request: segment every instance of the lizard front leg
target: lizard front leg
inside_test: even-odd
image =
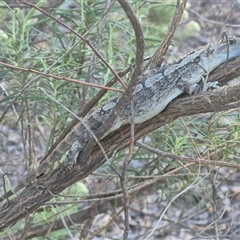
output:
[[[204,91],[204,87],[203,84],[196,83],[192,84],[187,81],[188,80],[183,80],[181,77],[177,82],[176,84],[178,88],[184,92],[189,94],[192,95],[200,93]],[[206,85],[206,90],[214,89],[219,88],[218,83],[217,81],[213,82],[207,82]],[[202,79],[198,82],[204,81],[205,80],[203,76],[199,79]]]

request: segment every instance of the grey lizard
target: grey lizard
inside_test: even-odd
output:
[[[223,38],[220,42],[210,44],[196,49],[174,63],[158,68],[152,69],[144,74],[141,78],[133,94],[134,108],[134,120],[135,124],[144,122],[152,118],[164,110],[171,101],[184,92],[191,94],[194,90],[197,83],[204,79],[206,75],[215,69],[220,65],[230,60],[240,56],[240,39],[235,37]],[[57,161],[61,159],[62,155],[69,151],[66,162],[66,168],[70,169],[76,163],[78,154],[85,146],[91,134],[86,128],[86,124],[93,134],[106,121],[115,105],[121,96],[117,96],[97,108],[83,119],[84,125],[79,121],[56,148],[37,169],[30,173],[11,190],[1,197],[0,201],[4,200],[28,185],[38,177],[43,174]],[[110,129],[104,134],[100,140],[107,136],[108,134],[126,124],[130,124],[131,109],[129,102],[121,111]]]

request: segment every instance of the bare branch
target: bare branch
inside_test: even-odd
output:
[[[12,225],[32,212],[42,205],[43,203],[48,201],[67,187],[78,181],[83,179],[101,165],[105,160],[101,152],[97,146],[91,152],[89,158],[81,159],[80,158],[81,166],[77,165],[74,169],[63,176],[56,178],[55,174],[62,167],[61,165],[52,172],[43,176],[34,184],[28,187],[17,197],[12,200],[6,208],[2,207],[0,214],[0,230]],[[217,89],[217,90],[206,92],[195,96],[191,96],[182,98],[180,97],[171,102],[165,110],[155,117],[141,124],[137,124],[135,127],[135,140],[136,140],[153,130],[168,123],[181,116],[213,111],[220,106],[235,102],[240,100],[240,84],[236,84]],[[100,142],[110,156],[115,151],[117,151],[127,146],[128,146],[130,137],[130,126],[127,125],[112,133]],[[229,71],[229,66],[224,65],[219,68],[218,73],[219,79],[226,78],[230,81],[236,74]],[[238,68],[236,68],[236,72],[240,75],[240,58],[234,60],[236,65],[238,61]],[[234,168],[239,166],[229,166]]]
[[[131,23],[135,33],[136,41],[136,62],[133,74],[132,74],[130,83],[126,92],[126,95],[122,97],[122,102],[131,101],[132,114],[131,129],[131,136],[129,152],[127,159],[125,159],[122,173],[121,178],[121,184],[123,189],[124,195],[124,204],[125,224],[123,240],[128,238],[129,229],[129,197],[128,193],[126,189],[126,173],[128,162],[130,161],[132,154],[132,148],[134,140],[134,108],[133,104],[132,95],[139,80],[139,78],[142,74],[143,69],[144,53],[144,37],[142,29],[140,24],[137,18],[130,5],[127,1],[123,0],[119,0],[118,2],[124,10]],[[120,105],[115,107],[119,109],[125,105]],[[123,104],[125,103],[120,103]]]
[[[108,90],[122,93],[124,91],[122,90],[121,90],[105,86],[95,84],[83,81],[81,81],[65,77],[62,77],[51,74],[38,71],[33,69],[29,69],[15,66],[6,63],[0,62],[0,65],[10,68],[14,70],[23,71],[29,72],[37,74],[41,76],[50,77],[57,80],[63,80],[77,84],[80,84],[90,86],[94,88],[96,88]]]
[[[144,43],[143,34],[141,30],[139,30],[139,28],[141,29],[141,27],[137,20],[136,16],[134,15],[130,5],[125,1],[121,1],[120,0],[121,4],[125,3],[124,6],[127,10],[124,9],[128,17],[129,13],[131,16],[130,20],[132,24],[135,28],[135,32],[136,36],[139,39],[136,39],[136,63],[134,71],[132,75],[131,80],[128,87],[123,94],[112,111],[108,119],[95,134],[96,137],[99,138],[104,135],[104,134],[108,128],[109,129],[114,121],[117,117],[120,110],[121,110],[122,106],[124,106],[129,102],[137,84],[138,84],[139,78],[142,73],[142,65],[144,60],[143,55],[144,57]],[[96,143],[94,139],[90,139],[86,147],[85,148],[78,157],[78,159],[87,159],[89,156]]]
[[[183,13],[187,3],[187,0],[183,0],[181,4],[179,4],[179,0],[177,2],[177,3],[173,19],[171,25],[167,34],[164,38],[157,50],[151,58],[145,67],[146,70],[150,64],[151,69],[152,68],[159,64],[166,53],[171,42],[171,40],[179,24]]]
[[[106,88],[102,88],[91,100],[82,107],[77,115],[78,117],[82,118],[86,116],[86,115],[94,106],[103,96],[107,91]],[[52,152],[62,140],[69,132],[78,122],[78,118],[74,118],[68,125],[54,143],[49,150],[46,156],[42,159],[40,163],[41,163],[46,160],[46,159]],[[116,77],[113,77],[106,85],[106,87],[111,87],[114,83],[118,82],[117,81]],[[129,68],[125,69],[117,74],[121,77],[125,75],[129,70]]]

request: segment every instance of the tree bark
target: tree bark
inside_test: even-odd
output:
[[[22,192],[5,206],[0,209],[0,231],[15,224],[20,220],[37,209],[44,203],[48,201],[65,189],[74,183],[85,178],[102,164],[106,161],[105,160],[101,151],[97,145],[86,160],[82,152],[78,158],[78,163],[71,171],[59,176],[55,176],[61,167],[61,165],[56,168],[53,172],[50,172],[38,179],[35,183],[30,185]],[[206,92],[193,96],[180,96],[170,103],[164,111],[153,118],[141,124],[137,124],[135,127],[135,141],[150,132],[172,121],[181,116],[185,116],[200,113],[214,112],[220,109],[225,109],[238,105],[236,104],[240,99],[240,84],[235,84],[233,85],[225,86],[215,90]],[[116,151],[128,146],[130,137],[130,125],[126,125],[108,135],[101,143],[109,157]],[[226,83],[240,75],[240,58],[237,59],[222,65],[208,76],[210,81],[219,81],[219,83]],[[236,105],[227,105],[234,103]]]

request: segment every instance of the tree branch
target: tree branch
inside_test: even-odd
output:
[[[146,63],[145,70],[150,65],[151,68],[155,67],[160,64],[162,59],[166,53],[173,37],[176,30],[179,24],[186,6],[187,2],[187,0],[183,0],[181,4],[180,5],[180,1],[178,0],[176,6],[174,15],[170,26],[169,30],[164,38],[156,51],[147,64]]]
[[[39,207],[45,202],[46,202],[74,183],[85,178],[102,164],[106,161],[97,145],[91,152],[90,156],[86,159],[82,158],[82,154],[79,155],[79,161],[82,165],[78,165],[69,172],[62,176],[56,178],[54,175],[62,166],[57,167],[52,173],[49,173],[40,178],[35,184],[29,186],[17,197],[12,200],[9,205],[0,209],[0,230],[13,225],[18,221],[37,209]],[[193,115],[194,114],[211,112],[220,107],[240,100],[240,84],[233,85],[227,86],[218,89],[193,96],[183,97],[179,97],[170,103],[166,109],[161,113],[153,118],[141,124],[137,124],[135,128],[135,140],[136,140],[148,133],[172,121],[181,116]],[[126,125],[112,133],[100,142],[110,156],[114,151],[118,151],[129,144],[130,134],[130,125]],[[240,58],[238,58],[221,66],[210,75],[210,80],[218,80],[222,82],[230,81],[237,76],[240,76]],[[213,78],[217,74],[218,78]],[[231,70],[233,66],[234,71]]]

